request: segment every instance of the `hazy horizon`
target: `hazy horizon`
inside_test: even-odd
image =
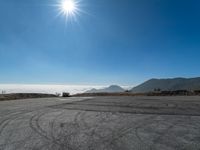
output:
[[[46,93],[53,94],[65,92],[69,92],[71,94],[83,93],[87,91],[93,89],[91,88],[100,89],[110,86],[108,85],[66,85],[46,84],[0,84],[0,94],[3,90],[4,91],[7,93]],[[132,88],[132,86],[120,86],[126,90]]]

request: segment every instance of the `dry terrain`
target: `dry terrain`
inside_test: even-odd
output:
[[[183,97],[179,96],[175,97],[147,97],[143,96],[137,97],[125,96],[115,97],[109,96],[111,97],[82,97],[29,99],[14,101],[4,101],[0,102],[0,150],[200,150],[200,97],[196,96],[188,97]]]
[[[11,94],[0,94],[0,101],[15,100],[21,99],[34,98],[43,98],[56,97],[56,95],[50,94],[35,93],[13,93]]]

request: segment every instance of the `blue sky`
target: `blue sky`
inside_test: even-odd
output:
[[[60,0],[0,0],[0,83],[37,83],[74,84],[110,84],[133,85],[137,84],[151,78],[186,77],[195,77],[200,75],[200,0],[82,0],[81,7],[86,13],[80,13],[76,22],[72,20],[66,23],[64,16],[57,17],[58,12],[56,8],[50,5]]]

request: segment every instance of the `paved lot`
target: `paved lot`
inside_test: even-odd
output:
[[[35,99],[12,101],[8,101],[0,102],[0,150],[200,150],[200,97],[87,97],[85,98],[63,98]]]

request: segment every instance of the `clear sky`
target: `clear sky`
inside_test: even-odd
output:
[[[134,85],[150,78],[185,77],[193,77],[200,76],[200,0],[82,0],[80,4],[82,10],[86,12],[78,14],[76,22],[75,20],[66,21],[64,16],[58,16],[58,10],[51,5],[60,0],[0,0],[0,83],[45,83],[68,84],[109,84]]]

